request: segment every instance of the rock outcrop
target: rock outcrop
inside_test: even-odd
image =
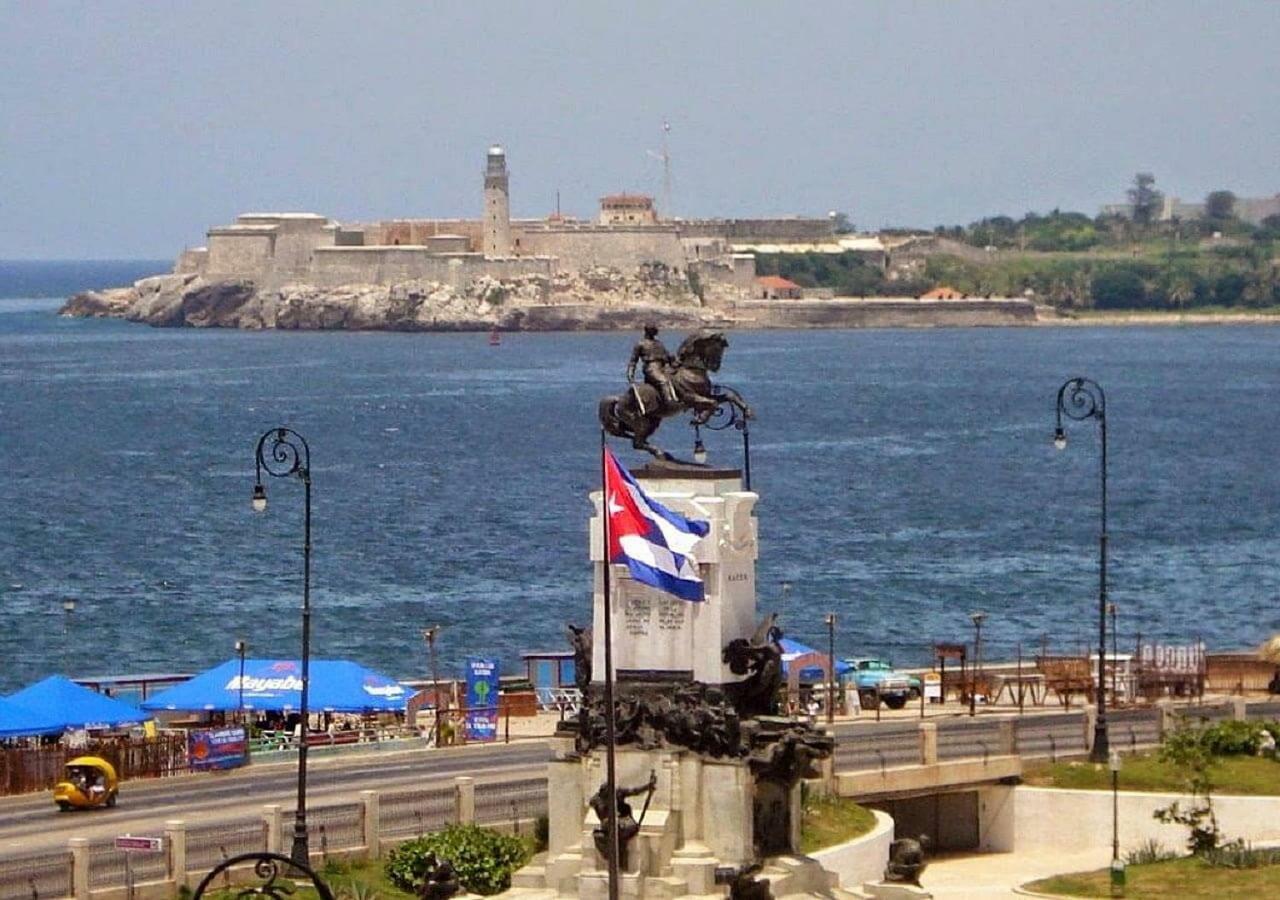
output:
[[[387,285],[355,284],[330,287],[290,283],[276,289],[262,290],[249,280],[208,280],[193,274],[162,275],[140,280],[130,287],[80,293],[70,298],[59,313],[79,317],[117,317],[161,327],[218,327],[248,329],[444,331],[501,329],[520,330],[560,330],[632,328],[657,315],[666,323],[694,327],[723,321],[716,313],[703,308],[685,278],[656,265],[629,275],[607,268],[588,269],[578,273],[499,280],[482,276],[461,289],[435,282],[411,281]]]

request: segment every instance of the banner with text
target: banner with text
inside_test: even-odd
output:
[[[470,741],[496,741],[498,729],[499,678],[499,665],[498,660],[478,657],[468,657],[466,664],[466,738]]]
[[[248,761],[248,750],[246,730],[243,726],[216,729],[194,730],[188,733],[188,754],[189,768],[196,771],[233,768],[245,765]]]

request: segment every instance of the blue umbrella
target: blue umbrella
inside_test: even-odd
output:
[[[243,684],[240,677],[240,660],[233,658],[143,702],[142,708],[147,710],[234,711],[240,708],[242,692],[244,709],[263,711],[297,711],[301,703],[301,664],[298,660],[245,659]],[[406,689],[393,679],[348,660],[311,659],[310,664],[310,686],[308,704],[312,712],[351,712],[403,711],[408,695]]]
[[[61,733],[65,728],[53,718],[0,698],[0,738],[7,738]]]
[[[137,724],[151,717],[135,707],[83,687],[60,675],[53,675],[7,697],[8,701],[60,723],[63,729],[98,729]]]
[[[782,662],[784,676],[790,674],[790,663],[798,658],[811,654],[816,654],[825,658],[826,654],[822,653],[808,646],[787,638],[782,638],[779,643],[783,651]],[[825,677],[821,665],[807,665],[799,671],[799,678],[803,681],[820,681]],[[836,660],[835,665],[835,673],[837,677],[852,670],[852,666],[844,661]]]

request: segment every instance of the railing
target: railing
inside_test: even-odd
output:
[[[440,828],[452,822],[456,812],[456,789],[452,787],[424,789],[383,794],[380,803],[380,833],[393,838],[422,835]]]
[[[1019,755],[1026,757],[1047,757],[1054,760],[1063,756],[1077,756],[1087,752],[1086,717],[1082,714],[1051,714],[1020,717],[1015,720],[1016,749]],[[1157,715],[1157,730],[1159,720]]]
[[[242,853],[267,850],[266,825],[261,821],[231,821],[189,827],[186,834],[186,868],[200,870],[209,869],[221,862]]]
[[[513,782],[481,784],[475,786],[475,816],[478,823],[487,825],[501,822],[530,823],[539,816],[545,814],[547,809],[547,786],[545,778],[534,778]]]
[[[72,856],[69,850],[61,849],[0,860],[0,897],[6,900],[22,898],[55,898],[68,896],[72,889]]]
[[[968,719],[944,720],[938,723],[937,734],[937,755],[940,762],[968,758],[985,758],[1011,752],[1012,748],[1006,748],[1003,730],[1008,719],[982,719]]]
[[[920,764],[922,760],[918,726],[913,722],[861,726],[855,729],[838,733],[835,754],[835,767],[837,771],[879,769]]]

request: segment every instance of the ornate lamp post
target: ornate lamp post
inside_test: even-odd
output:
[[[244,724],[244,686],[245,658],[247,647],[247,643],[243,640],[237,640],[235,643],[235,649],[239,659],[238,700],[239,723]]]
[[[833,724],[836,698],[835,685],[835,668],[834,645],[836,616],[833,612],[826,614],[825,618],[828,634],[828,647],[829,651],[826,692],[827,696],[827,725]]]
[[[701,436],[701,427],[717,432],[732,427],[742,435],[743,471],[744,490],[751,491],[751,468],[749,418],[730,397],[742,400],[736,392],[724,386],[717,387],[728,395],[719,397],[719,402],[714,411],[706,421],[701,423],[694,422],[695,436],[693,458],[696,463],[703,464],[707,462],[707,452]]]
[[[306,818],[307,753],[308,745],[310,634],[311,500],[311,482],[308,444],[300,434],[286,427],[278,427],[265,432],[258,441],[256,452],[256,480],[252,498],[252,508],[258,512],[266,512],[267,498],[262,479],[264,472],[271,477],[298,477],[304,487],[303,595],[300,717],[296,814],[293,841],[290,857],[297,864],[308,865],[309,851]]]
[[[1064,415],[1069,420],[1082,421],[1092,418],[1097,420],[1100,434],[1100,509],[1098,621],[1099,628],[1096,719],[1093,744],[1090,755],[1092,762],[1107,762],[1109,757],[1109,742],[1106,716],[1105,673],[1107,610],[1107,567],[1108,545],[1107,522],[1107,439],[1104,391],[1098,383],[1087,378],[1077,377],[1068,380],[1060,388],[1057,395],[1056,422],[1054,445],[1059,450],[1065,450],[1067,443],[1063,422]]]
[[[978,679],[981,669],[981,629],[986,616],[985,612],[979,611],[969,614],[975,629],[974,661],[972,671],[971,682],[969,688],[970,716],[976,715],[976,698]]]
[[[434,734],[435,744],[439,746],[441,731],[441,713],[443,712],[439,693],[440,688],[435,648],[435,642],[440,630],[441,626],[437,624],[423,630],[422,635],[427,644],[433,684],[433,703],[435,715]]]

